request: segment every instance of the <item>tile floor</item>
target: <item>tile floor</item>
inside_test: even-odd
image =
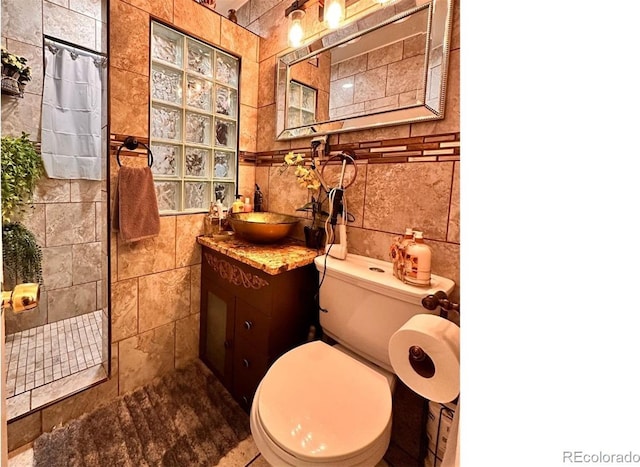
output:
[[[6,336],[6,355],[8,372],[6,386],[8,398],[21,394],[99,364],[102,360],[101,352],[102,346],[102,321],[101,310],[44,325]]]

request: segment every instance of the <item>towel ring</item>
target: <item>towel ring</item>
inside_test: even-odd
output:
[[[116,157],[117,161],[119,167],[123,167],[120,160],[120,153],[123,147],[125,147],[130,150],[134,150],[138,148],[139,145],[141,145],[147,149],[148,166],[151,167],[153,163],[153,156],[149,146],[144,143],[138,141],[135,137],[127,136],[124,141],[120,146],[117,151]]]

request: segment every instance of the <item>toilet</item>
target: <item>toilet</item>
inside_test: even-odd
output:
[[[332,346],[322,341],[313,341],[290,350],[273,363],[256,390],[250,413],[250,425],[254,441],[265,460],[273,466],[313,466],[322,465],[334,467],[361,466],[374,467],[383,457],[390,442],[392,419],[392,397],[395,381],[387,349],[390,336],[415,314],[430,312],[421,306],[421,298],[440,290],[450,294],[456,284],[452,280],[433,275],[428,289],[407,285],[394,277],[391,263],[349,253],[344,261],[324,255],[315,258],[320,280],[320,323],[325,334],[338,343]]]

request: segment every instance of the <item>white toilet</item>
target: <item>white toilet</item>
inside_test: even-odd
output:
[[[319,340],[302,345],[281,356],[270,368],[258,387],[254,397],[250,417],[251,431],[255,442],[263,457],[273,466],[375,466],[383,457],[390,442],[392,415],[392,394],[395,384],[395,377],[389,360],[387,347],[391,335],[415,314],[429,312],[421,306],[421,298],[438,290],[451,294],[455,284],[452,280],[433,275],[429,289],[406,285],[393,276],[391,263],[350,254],[344,261],[322,255],[314,259],[321,280],[320,297],[320,320],[324,333],[339,343],[333,347]]]

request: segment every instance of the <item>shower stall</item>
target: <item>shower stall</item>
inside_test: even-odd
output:
[[[33,77],[26,89],[24,98],[2,96],[3,136],[16,136],[25,131],[40,153],[46,169],[21,220],[22,224],[32,232],[42,253],[42,274],[39,305],[33,309],[18,313],[10,309],[4,310],[7,420],[15,419],[106,378],[109,371],[109,278],[108,180],[106,9],[86,1],[78,12],[56,7],[44,8],[40,47],[31,44],[27,49],[16,38],[22,31],[8,27],[2,31],[3,43],[28,57]],[[81,13],[93,30],[93,39],[86,34],[87,27],[69,28],[60,26],[71,13]],[[38,114],[40,123],[30,127],[23,119],[26,111]],[[2,290],[10,290],[15,284],[5,281]]]

